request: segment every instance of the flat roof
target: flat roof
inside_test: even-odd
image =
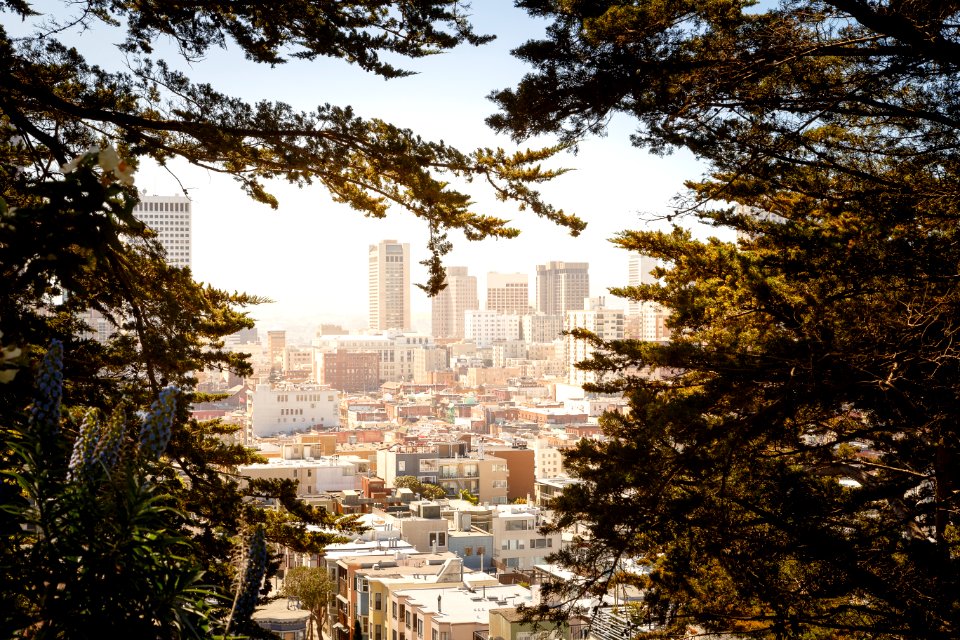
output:
[[[489,624],[489,611],[499,609],[514,609],[519,604],[532,604],[532,594],[528,588],[517,585],[495,585],[475,587],[471,590],[461,587],[430,588],[398,591],[398,595],[405,595],[410,603],[416,605],[426,612],[432,613],[438,622],[454,624],[465,624],[469,623]]]

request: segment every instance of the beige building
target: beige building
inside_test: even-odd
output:
[[[372,330],[381,331],[393,329],[406,331],[411,329],[410,251],[409,243],[400,243],[394,240],[383,240],[378,245],[369,245],[368,264],[369,292],[369,325]]]
[[[491,504],[507,504],[509,471],[507,463],[504,459],[488,456],[469,457],[464,454],[463,443],[458,442],[449,445],[419,446],[396,446],[377,451],[377,470],[388,486],[394,486],[396,477],[408,475],[417,477],[419,481],[441,485],[450,497],[456,497],[461,490],[466,490],[479,498],[480,502]]]
[[[588,263],[554,261],[537,267],[537,311],[549,315],[564,315],[567,311],[579,309],[584,299],[590,296]]]
[[[317,336],[314,340],[317,354],[337,351],[350,352],[373,352],[377,354],[379,362],[379,382],[398,381],[409,381],[414,379],[415,361],[416,353],[422,349],[434,347],[432,338],[426,335],[420,334],[388,332],[380,335],[358,335]],[[322,363],[315,366],[321,367]]]
[[[505,315],[523,315],[529,312],[528,276],[524,273],[503,273],[489,272],[487,276],[487,286],[486,309]]]
[[[464,313],[469,310],[475,310],[479,308],[476,277],[468,274],[466,267],[446,267],[446,287],[432,299],[432,328],[431,332],[434,338],[455,338],[462,339],[464,335]]]
[[[531,505],[501,505],[494,508],[491,530],[494,537],[494,558],[497,566],[501,571],[522,570],[531,570],[535,564],[544,564],[547,556],[560,549],[561,541],[561,533],[556,533],[545,535],[538,530],[541,525],[541,509]]]

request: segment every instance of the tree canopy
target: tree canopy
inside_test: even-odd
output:
[[[580,232],[582,221],[544,202],[533,187],[561,173],[540,166],[557,148],[515,152],[487,148],[464,152],[377,119],[361,119],[347,106],[323,105],[311,112],[298,111],[286,103],[263,100],[253,105],[218,91],[213,85],[194,82],[175,65],[154,55],[154,41],[160,37],[174,42],[184,58],[199,65],[210,48],[233,48],[255,62],[277,65],[291,59],[339,58],[389,79],[408,74],[384,58],[420,57],[439,53],[463,43],[480,45],[493,37],[474,34],[467,20],[468,7],[450,0],[423,2],[286,2],[266,13],[261,8],[230,3],[184,2],[117,3],[94,0],[66,7],[27,38],[11,38],[0,26],[0,80],[5,136],[23,141],[17,164],[32,167],[23,177],[49,175],[89,146],[110,139],[124,157],[152,159],[162,164],[175,156],[215,172],[230,174],[254,200],[277,206],[265,182],[277,178],[299,185],[321,183],[335,198],[368,216],[384,217],[391,206],[402,207],[424,220],[431,231],[430,281],[423,286],[434,294],[444,283],[440,258],[449,248],[445,231],[460,229],[468,239],[515,236],[518,232],[501,217],[477,211],[468,195],[450,187],[450,181],[481,179],[489,183],[496,196]],[[82,52],[58,40],[60,32],[97,27],[97,23],[123,27],[126,35],[119,45],[125,70],[112,70],[88,63]],[[33,15],[28,3],[5,0],[0,9],[25,19]]]
[[[957,397],[960,365],[954,343],[960,300],[958,129],[960,106],[960,5],[954,2],[835,0],[635,2],[522,0],[518,4],[551,22],[545,38],[522,45],[515,53],[536,67],[517,87],[493,94],[501,109],[489,122],[519,138],[553,132],[571,141],[603,131],[610,117],[623,113],[636,119],[635,145],[662,153],[685,147],[709,164],[709,175],[691,181],[670,216],[688,216],[737,231],[737,241],[698,240],[679,226],[664,232],[626,230],[613,240],[620,247],[660,259],[659,283],[614,290],[632,299],[657,301],[670,309],[671,342],[599,341],[596,356],[582,366],[605,374],[593,390],[626,393],[631,413],[603,417],[607,442],[584,441],[564,462],[582,480],[556,500],[556,527],[589,522],[586,543],[563,551],[557,558],[590,578],[583,588],[602,593],[611,582],[631,582],[645,589],[644,615],[667,635],[694,624],[711,631],[774,637],[947,638],[960,634],[960,489]]]
[[[511,152],[499,148],[462,151],[378,119],[361,119],[347,106],[324,105],[308,113],[277,101],[246,102],[190,78],[183,65],[201,65],[212,48],[228,48],[267,68],[294,59],[338,58],[389,79],[406,74],[396,61],[440,53],[459,45],[480,45],[491,37],[472,32],[464,4],[450,0],[386,2],[287,2],[265,6],[220,2],[64,2],[39,15],[28,1],[0,0],[0,319],[2,339],[0,411],[0,576],[0,629],[5,636],[80,637],[101,591],[74,577],[63,580],[48,520],[36,526],[36,496],[29,479],[41,477],[50,504],[63,504],[64,512],[87,508],[102,532],[103,544],[85,546],[74,537],[61,537],[81,574],[90,566],[101,581],[119,546],[130,542],[111,509],[147,514],[136,534],[157,544],[127,547],[150,555],[142,573],[132,560],[121,584],[131,596],[171,578],[169,608],[157,610],[192,624],[130,627],[125,635],[166,637],[255,632],[248,619],[273,566],[268,550],[277,544],[312,553],[358,527],[353,518],[340,518],[298,500],[293,482],[253,480],[242,488],[232,469],[260,458],[228,438],[238,427],[190,419],[189,404],[205,398],[195,390],[197,370],[220,367],[250,373],[245,357],[224,350],[224,337],[253,325],[246,308],[263,300],[254,295],[227,292],[194,281],[190,271],[169,266],[154,233],[134,216],[136,168],[145,159],[163,165],[175,158],[234,177],[253,199],[276,207],[268,182],[278,178],[298,185],[319,184],[364,215],[383,218],[391,207],[405,208],[423,220],[431,232],[428,291],[443,287],[441,258],[448,249],[447,229],[460,229],[468,239],[517,234],[503,218],[476,209],[468,196],[449,186],[454,180],[484,180],[498,197],[579,232],[584,223],[543,201],[534,187],[562,172],[539,166],[556,148]],[[69,464],[71,442],[93,442],[84,415],[130,418],[90,418],[90,425],[108,421],[122,449],[135,446],[141,414],[171,385],[177,398],[164,455],[148,464],[133,456],[126,476],[108,466],[108,479],[81,502],[75,499]],[[41,357],[54,342],[62,347],[57,409],[49,418],[63,436],[50,455],[28,455],[24,443],[37,436],[31,417],[38,385],[50,386],[37,371]],[[92,63],[84,53],[85,37],[103,32],[120,33],[115,67]],[[104,343],[93,339],[88,322],[93,312],[108,320],[114,333]],[[62,584],[71,586],[69,603],[55,609],[42,595]],[[157,41],[172,42],[180,61],[158,55]],[[165,560],[156,549],[165,544],[178,558]],[[14,21],[25,21],[24,35],[10,35]]]

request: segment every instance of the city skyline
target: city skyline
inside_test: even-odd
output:
[[[411,245],[411,283],[426,283],[428,226],[408,212],[393,209],[385,219],[370,219],[334,201],[320,185],[302,189],[271,181],[266,186],[280,201],[276,212],[251,200],[231,178],[173,160],[164,168],[142,165],[136,176],[137,186],[151,195],[175,195],[185,187],[193,203],[194,244],[192,269],[197,280],[231,291],[246,291],[275,301],[251,309],[251,316],[264,328],[294,324],[340,322],[360,329],[367,323],[366,246],[390,238]],[[444,258],[445,266],[465,266],[477,277],[480,296],[485,294],[487,272],[527,272],[534,291],[535,265],[555,261],[591,263],[591,295],[605,295],[608,287],[626,285],[628,254],[607,242],[617,231],[648,227],[639,218],[667,216],[672,199],[683,190],[683,182],[703,172],[687,151],[660,158],[629,146],[632,124],[616,117],[610,123],[610,136],[581,141],[576,154],[564,153],[546,164],[574,170],[541,187],[547,201],[583,218],[589,226],[577,239],[551,222],[497,200],[479,184],[455,185],[474,195],[478,211],[510,220],[521,232],[520,238],[469,242],[458,231],[449,234],[454,247]],[[217,83],[235,94],[256,97],[265,91],[295,107],[309,109],[327,101],[352,106],[359,115],[376,117],[466,150],[485,146],[515,148],[507,137],[494,134],[483,122],[495,109],[486,97],[491,91],[513,84],[529,69],[508,53],[544,26],[506,2],[492,0],[473,7],[472,21],[479,32],[498,33],[495,42],[479,47],[464,46],[446,54],[403,62],[417,75],[388,81],[365,74],[340,61],[290,62],[275,69],[262,86],[250,87],[247,63],[228,52],[211,51],[209,61],[197,68],[198,80],[215,69]],[[412,289],[411,304],[414,326],[430,325],[431,301],[419,288]],[[322,76],[330,82],[319,88],[303,79]],[[536,139],[530,146],[554,144],[554,139]],[[484,74],[463,73],[464,68],[483,68]],[[715,230],[694,230],[704,238]],[[104,56],[114,52],[104,44]]]

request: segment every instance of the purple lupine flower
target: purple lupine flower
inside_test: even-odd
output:
[[[86,414],[80,426],[79,433],[74,443],[72,454],[68,466],[66,480],[71,483],[87,481],[94,471],[93,466],[96,459],[95,451],[100,435],[100,424],[97,418],[97,410],[91,409]]]
[[[30,423],[36,427],[42,435],[53,436],[59,432],[60,424],[63,375],[62,371],[63,361],[63,346],[61,341],[53,339],[41,362],[36,381],[36,395],[35,400],[30,410]]]
[[[108,471],[114,469],[119,461],[120,453],[124,432],[124,411],[117,409],[110,417],[109,421],[100,427],[99,439],[94,453],[95,457]]]
[[[158,459],[165,449],[169,442],[172,434],[172,424],[176,406],[176,400],[178,391],[177,387],[169,386],[161,391],[157,400],[152,404],[148,413],[143,422],[140,433],[140,450],[149,458]]]
[[[259,525],[251,536],[246,551],[246,565],[242,576],[242,580],[238,586],[239,590],[233,615],[239,620],[249,620],[255,608],[267,569],[267,565],[269,560],[263,526]]]

